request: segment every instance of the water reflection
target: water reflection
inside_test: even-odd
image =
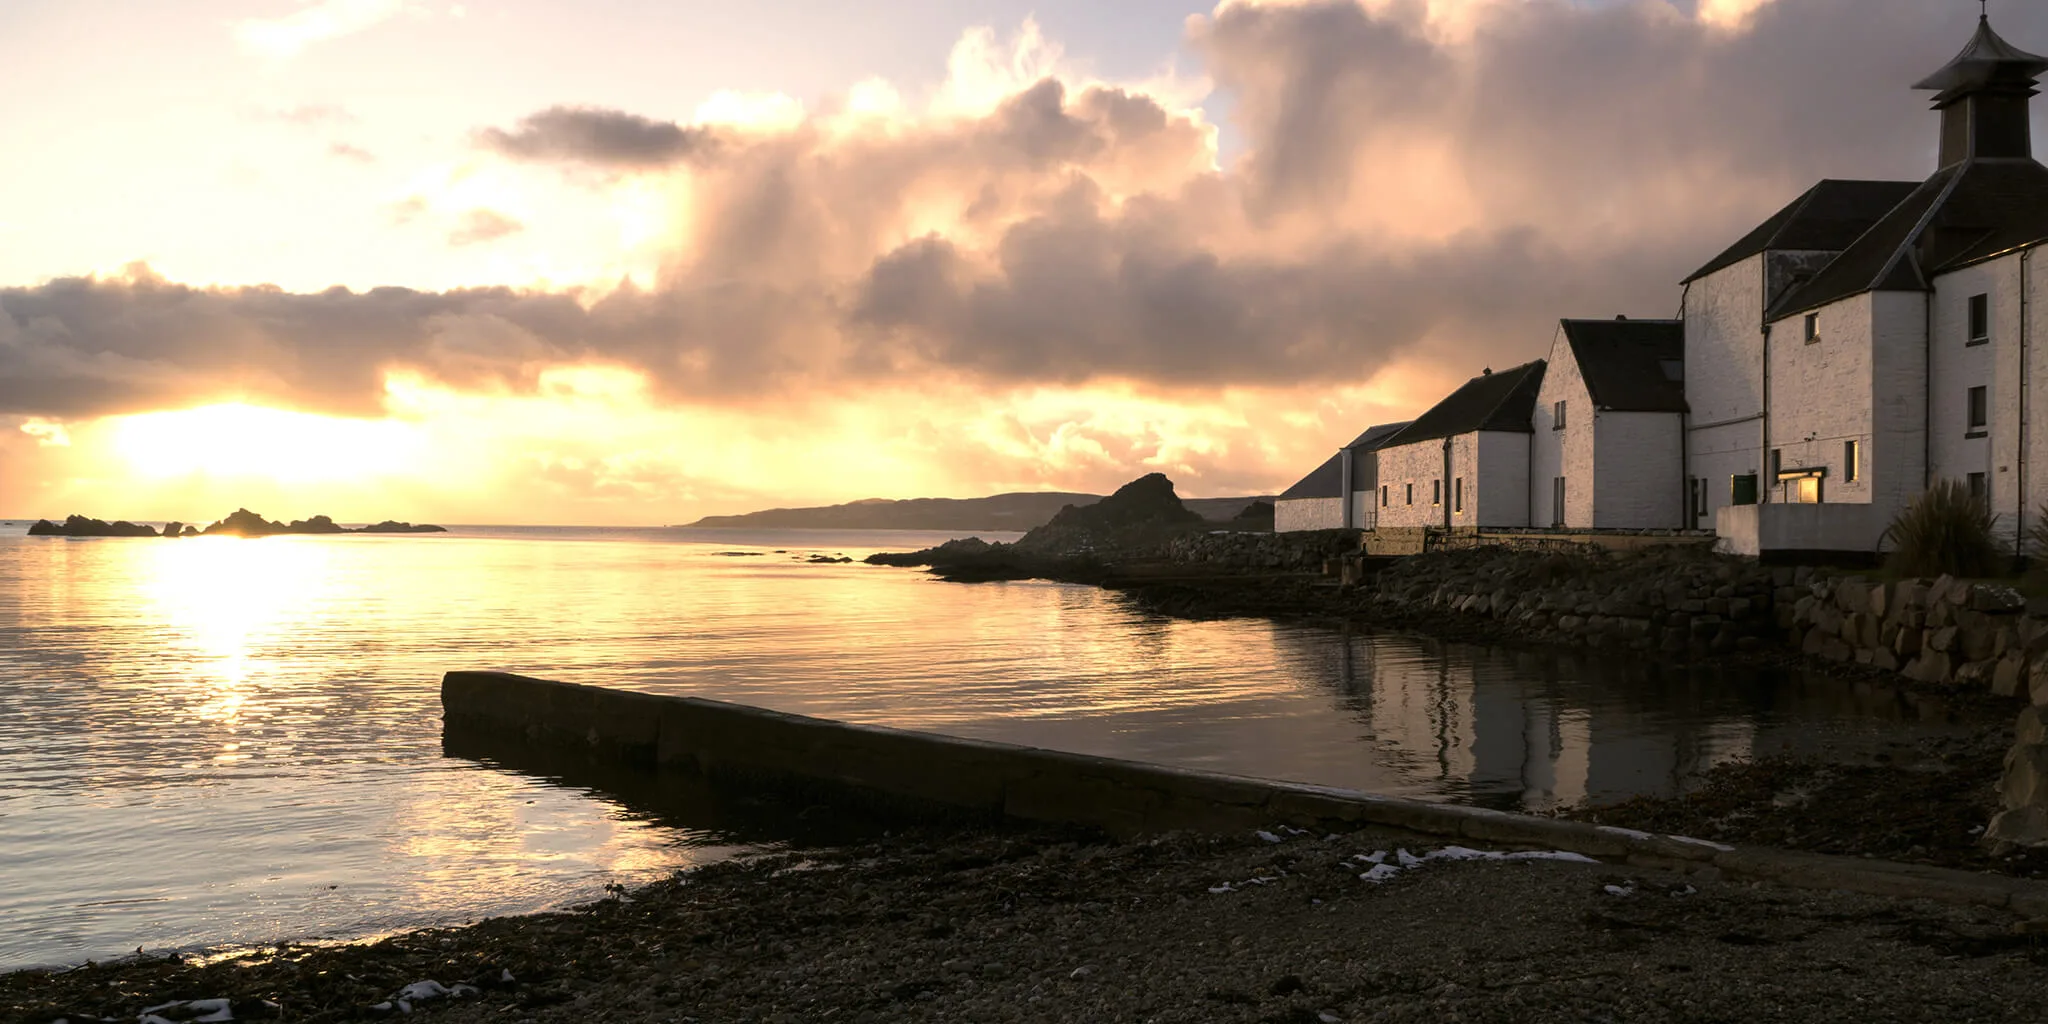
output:
[[[586,787],[442,756],[437,684],[448,668],[495,668],[580,682],[717,698],[829,717],[1428,798],[1533,807],[1670,789],[1715,760],[1783,747],[1881,742],[1878,723],[1915,715],[1895,699],[1791,678],[1659,674],[1615,660],[1526,655],[1255,621],[1184,622],[1147,615],[1099,589],[1036,582],[959,586],[868,565],[806,565],[805,554],[923,546],[941,537],[786,534],[702,539],[674,531],[460,531],[450,536],[177,541],[0,539],[0,967],[171,946],[369,934],[403,926],[525,910],[599,894],[603,882],[656,874],[718,854],[725,818],[640,814]]]

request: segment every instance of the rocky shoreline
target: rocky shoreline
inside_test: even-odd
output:
[[[153,537],[176,538],[217,535],[256,537],[290,534],[323,535],[354,533],[390,534],[447,533],[446,527],[389,520],[354,528],[342,527],[326,515],[316,515],[307,520],[296,520],[289,523],[269,521],[245,508],[239,510],[203,529],[177,521],[167,522],[161,532],[150,526],[123,520],[109,522],[74,514],[60,524],[46,519],[33,522],[26,531],[28,536],[92,537]]]
[[[1280,830],[1115,843],[1081,832],[912,829],[849,846],[783,852],[722,863],[568,912],[500,919],[343,947],[285,946],[210,964],[150,959],[0,976],[0,1012],[7,1020],[124,1019],[169,1002],[171,1019],[224,1005],[236,1020],[354,1021],[413,1014],[442,1020],[670,1022],[1155,1020],[1194,1021],[1858,1020],[2023,1019],[2038,1009],[2038,970],[2048,959],[2039,927],[2002,911],[1724,882],[1714,877],[1462,847],[1382,828],[1323,835]]]

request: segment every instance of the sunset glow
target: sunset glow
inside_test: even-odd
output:
[[[0,63],[39,83],[46,102],[0,110],[0,131],[42,142],[0,175],[0,516],[207,517],[262,500],[277,514],[651,524],[779,505],[1033,489],[1106,491],[1145,471],[1168,472],[1184,494],[1275,493],[1369,424],[1411,416],[1477,370],[1540,357],[1558,316],[1669,315],[1673,284],[1727,238],[1824,173],[1920,178],[1932,141],[1898,131],[1913,101],[1896,77],[1975,14],[1898,0],[1585,0],[1263,0],[1001,8],[1001,16],[877,31],[889,19],[796,0],[730,12],[583,11],[516,0],[485,5],[365,1],[203,3],[201,13],[152,8],[111,23],[87,7],[36,2],[0,21]],[[1845,14],[1898,31],[1853,44],[1834,30]],[[140,81],[180,81],[176,100],[132,102]],[[2048,27],[2048,12],[2013,7],[2016,36]]]

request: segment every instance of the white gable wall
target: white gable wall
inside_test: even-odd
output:
[[[1916,292],[1881,292],[1871,294],[1873,325],[1872,412],[1869,447],[1864,469],[1868,481],[1864,499],[1876,506],[1876,518],[1885,523],[1924,489],[1927,473],[1928,356],[1927,335],[1929,296]]]
[[[1588,391],[1568,340],[1561,327],[1556,333],[1532,418],[1533,432],[1527,524],[1542,527],[1561,525],[1577,529],[1594,527],[1595,434],[1596,424]],[[1567,479],[1564,523],[1555,523],[1554,480],[1561,475]],[[1566,401],[1565,428],[1556,429],[1555,402]]]
[[[2003,525],[2010,529],[2017,519],[2017,478],[2013,471],[2017,454],[2020,257],[2015,254],[1937,277],[1931,312],[1932,329],[1929,350],[1927,445],[1932,479],[1967,480],[1970,473],[1985,473],[1994,512],[2002,513]],[[1989,296],[1990,342],[1979,345],[1969,345],[1969,298],[1979,293]],[[1968,437],[1967,390],[1977,386],[1988,387],[1990,422],[1977,438]]]
[[[1379,484],[1387,490],[1388,502],[1377,510],[1377,525],[1387,527],[1441,526],[1444,522],[1443,507],[1432,503],[1432,484],[1443,478],[1444,456],[1444,439],[1430,439],[1395,447],[1381,448],[1377,454],[1377,476]],[[1413,502],[1406,500],[1407,488],[1412,486]]]
[[[1591,490],[1592,527],[1603,529],[1668,529],[1682,526],[1684,501],[1682,416],[1673,412],[1599,412],[1590,432],[1594,435],[1588,449],[1597,452],[1597,468],[1583,488],[1568,476],[1566,509],[1571,510],[1574,490]],[[1534,480],[1534,491],[1545,491],[1545,477]]]
[[[1764,255],[1756,255],[1690,283],[1684,296],[1686,394],[1690,408],[1687,461],[1690,474],[1706,479],[1706,512],[1696,525],[1711,529],[1714,509],[1730,504],[1732,476],[1761,472],[1761,414],[1763,410],[1763,365]]]
[[[1460,436],[1454,445],[1454,472],[1465,479],[1465,516],[1453,516],[1454,525],[1497,528],[1530,526],[1529,506],[1532,435],[1523,432],[1485,431]]]
[[[1873,299],[1871,292],[1837,301],[1818,309],[1817,341],[1804,341],[1805,314],[1797,313],[1770,325],[1768,448],[1778,451],[1780,469],[1826,468],[1821,498],[1828,503],[1866,503],[1871,500],[1868,475],[1852,483],[1845,480],[1844,442],[1853,439],[1867,445],[1871,438],[1872,415]],[[1766,451],[1762,484],[1768,502],[1790,501],[1793,489],[1771,476],[1771,459]]]

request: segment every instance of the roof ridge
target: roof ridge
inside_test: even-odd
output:
[[[1487,408],[1485,416],[1480,419],[1482,426],[1492,420],[1494,415],[1505,405],[1522,383],[1518,381],[1504,389],[1503,393],[1492,405]],[[1539,358],[1500,372],[1504,374],[1522,373],[1526,375],[1531,367],[1544,364],[1546,360]]]

